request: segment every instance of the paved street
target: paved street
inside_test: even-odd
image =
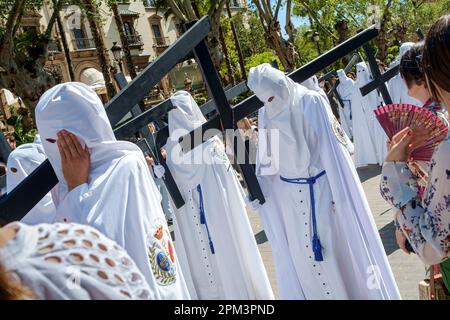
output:
[[[403,299],[418,299],[419,294],[418,287],[418,283],[424,276],[424,267],[417,257],[413,255],[408,256],[399,249],[395,241],[394,234],[394,227],[392,221],[392,213],[389,207],[381,197],[378,190],[378,186],[380,171],[380,167],[376,166],[369,166],[358,170],[359,175],[365,191],[384,245],[387,254],[401,293]],[[258,217],[255,212],[248,212],[256,238],[272,285],[276,295],[278,296],[277,291],[274,269],[274,264],[272,260],[271,249],[264,234]]]

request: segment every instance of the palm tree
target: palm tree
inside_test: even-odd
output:
[[[136,73],[135,66],[133,62],[130,50],[127,36],[125,35],[123,21],[118,8],[117,0],[108,0],[108,4],[111,9],[112,10],[116,25],[117,25],[118,31],[122,45],[122,49],[124,53],[125,59],[127,63],[129,73],[132,79],[136,77]]]
[[[208,47],[216,69],[219,70],[221,62],[220,59],[220,20],[226,0],[198,0],[194,1],[186,0],[156,0],[156,5],[157,11],[160,9],[165,10],[164,16],[168,16],[173,15],[183,24],[193,20],[199,19],[204,15],[208,15],[211,22],[211,31],[208,38]]]
[[[101,20],[98,7],[96,3],[93,2],[96,0],[79,0],[81,4],[85,11],[86,15],[91,31],[92,35],[96,48],[98,58],[101,68],[102,73],[104,78],[108,97],[111,99],[116,93],[110,74],[110,66],[107,57],[107,53],[102,35]]]

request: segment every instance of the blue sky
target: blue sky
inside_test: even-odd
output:
[[[279,15],[278,15],[280,23],[283,36],[286,36],[285,28],[286,22],[286,8],[284,5],[280,10]],[[292,16],[291,19],[295,27],[297,27],[300,25],[304,24],[308,24],[308,20],[300,17]],[[271,0],[271,5],[275,5],[277,1],[275,0]],[[250,4],[248,5],[253,7],[253,6],[252,2],[248,0],[246,1]]]
[[[286,8],[284,5],[280,10],[279,15],[279,19],[281,27],[282,33],[283,31],[283,35],[286,35],[285,29],[286,21]],[[304,24],[308,24],[308,23],[307,19],[301,18],[303,17],[292,16],[291,19],[295,27],[297,27],[300,25]],[[273,2],[276,2],[272,0],[271,2],[275,3]]]

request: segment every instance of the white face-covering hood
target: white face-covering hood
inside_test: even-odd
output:
[[[7,163],[7,192],[10,193],[15,188],[47,158],[41,144],[33,143],[28,143],[20,146],[10,153]],[[31,209],[21,221],[32,225],[40,223],[53,223],[55,218],[55,209],[50,192]]]
[[[264,104],[267,116],[272,117],[276,116],[277,114],[286,109],[285,107],[291,104],[291,102],[296,85],[294,81],[292,80],[279,70],[274,68],[269,63],[264,63],[264,64],[251,68],[249,72],[248,82],[247,85]],[[269,102],[270,97],[274,98]]]
[[[180,137],[187,131],[189,132],[202,125],[206,120],[201,111],[199,107],[193,98],[188,92],[184,91],[178,91],[172,95],[170,99],[175,109],[171,110],[168,115],[169,120],[169,131],[171,139],[176,140]]]
[[[62,172],[60,156],[56,141],[58,131],[64,129],[76,135],[83,147],[88,146],[90,154],[90,167],[89,180],[95,179],[100,176],[104,175],[111,166],[112,162],[132,151],[140,150],[136,146],[128,142],[116,140],[102,102],[94,91],[84,83],[70,82],[57,85],[45,92],[41,98],[36,108],[36,120],[38,129],[45,152],[60,182],[60,190],[61,196],[67,192],[66,183]]]
[[[337,71],[337,73],[339,81],[339,85],[337,86],[337,90],[339,93],[342,99],[349,99],[354,87],[355,83],[353,80],[346,75],[344,70],[341,69]]]
[[[357,73],[356,75],[357,79],[356,79],[355,83],[358,88],[360,88],[368,83],[372,80],[370,72],[365,62],[361,62],[356,65],[356,69]]]
[[[46,156],[42,145],[34,143],[28,143],[22,145],[18,147],[9,155],[7,163],[7,192],[10,192],[42,163],[46,160]]]
[[[308,89],[319,93],[328,103],[329,101],[329,99],[325,91],[320,87],[318,79],[316,75],[315,75],[302,82],[301,85],[302,85]]]

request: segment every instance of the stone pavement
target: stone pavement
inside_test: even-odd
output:
[[[362,183],[378,228],[387,254],[403,299],[418,299],[419,295],[418,284],[420,280],[424,278],[425,272],[424,266],[414,254],[408,255],[399,249],[395,241],[394,232],[394,227],[392,221],[392,212],[389,206],[380,196],[378,189],[381,168],[378,166],[369,166],[357,170]],[[270,247],[268,243],[257,214],[249,209],[249,216],[256,239],[273,288],[276,296],[278,297],[273,260]]]

